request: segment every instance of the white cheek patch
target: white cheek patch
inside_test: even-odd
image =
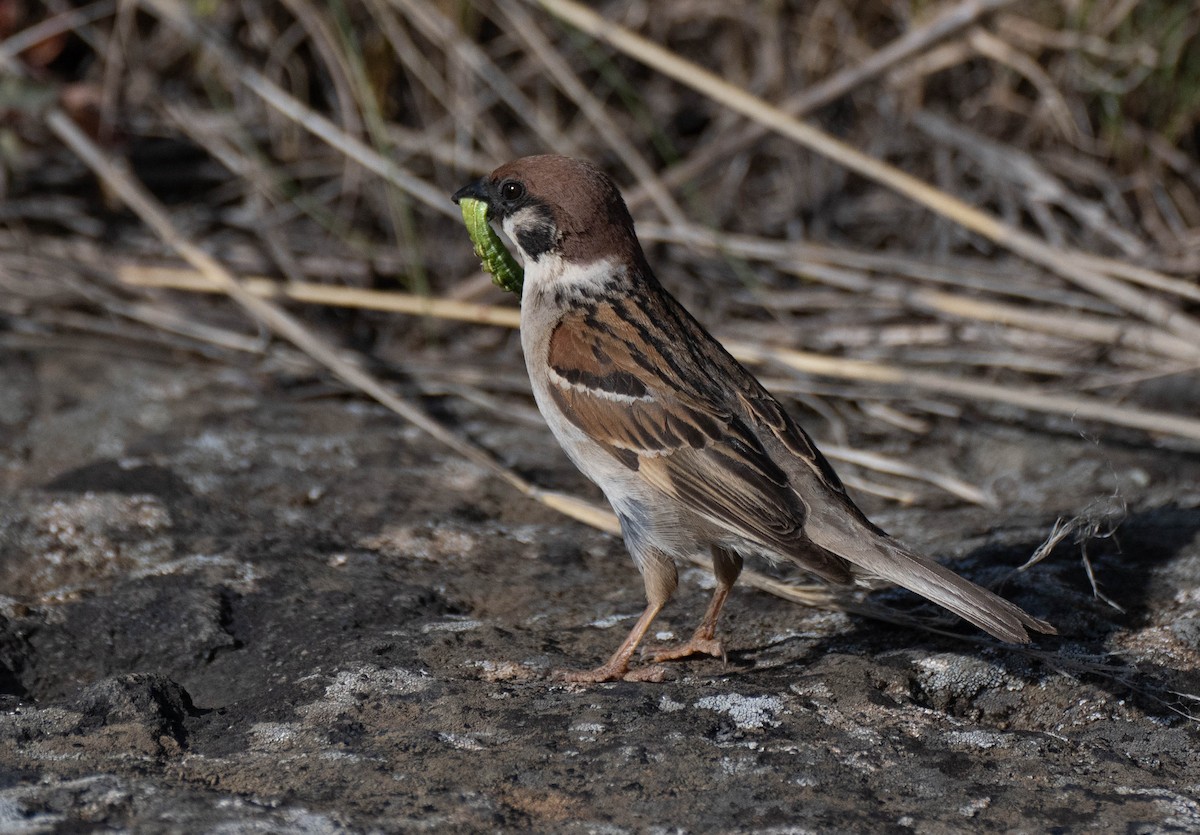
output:
[[[516,238],[509,218],[505,218],[500,224],[500,231],[502,235],[502,241],[510,253],[516,252],[522,262],[526,262],[528,259],[525,252],[516,244]]]
[[[520,212],[515,215],[506,216],[501,223],[501,227],[507,241],[515,247],[521,256],[523,260],[528,260],[526,254],[516,244],[516,236],[515,232],[516,226],[516,218],[521,214]]]

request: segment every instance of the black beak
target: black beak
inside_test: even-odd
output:
[[[462,198],[471,198],[488,203],[488,195],[486,187],[486,179],[482,178],[461,188],[452,195],[452,200],[457,205]]]

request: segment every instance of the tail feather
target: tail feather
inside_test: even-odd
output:
[[[813,542],[853,564],[857,575],[882,579],[910,590],[940,605],[1001,640],[1017,643],[1029,643],[1029,630],[1055,635],[1056,630],[1051,624],[1033,617],[1014,604],[969,581],[930,559],[910,551],[889,538],[865,529],[848,531],[842,525],[822,526],[818,520],[810,519],[805,531]]]
[[[1057,630],[1047,622],[1033,617],[1011,602],[969,581],[937,563],[885,540],[881,549],[888,553],[879,565],[861,566],[866,571],[914,592],[944,607],[999,639],[1016,643],[1029,643],[1028,629],[1053,635]]]

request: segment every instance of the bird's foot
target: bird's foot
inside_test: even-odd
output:
[[[726,661],[726,653],[720,641],[716,639],[694,636],[689,640],[681,645],[662,647],[650,650],[652,663],[657,664],[664,662],[684,659],[699,655],[708,655]]]
[[[627,665],[618,665],[606,664],[591,670],[557,670],[552,675],[553,680],[571,683],[590,684],[617,681],[646,682],[660,682],[664,680],[667,671],[663,667],[654,665],[631,668]]]

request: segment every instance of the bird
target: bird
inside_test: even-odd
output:
[[[643,578],[647,605],[627,637],[607,661],[594,669],[558,671],[558,678],[578,683],[662,679],[662,662],[699,655],[726,656],[715,631],[719,615],[747,557],[794,564],[832,585],[888,581],[929,599],[1003,641],[1027,644],[1030,631],[1052,634],[1055,627],[893,539],[864,515],[813,441],[776,400],[656,279],[636,234],[633,219],[614,181],[592,163],[559,155],[536,155],[513,160],[456,192],[452,198],[484,201],[488,219],[498,224],[517,250],[524,269],[520,316],[520,339],[534,397],[547,425],[573,464],[598,486],[617,515],[625,545]],[[689,640],[654,654],[649,666],[633,666],[634,652],[677,587],[676,560],[709,550],[716,586],[706,612]]]

